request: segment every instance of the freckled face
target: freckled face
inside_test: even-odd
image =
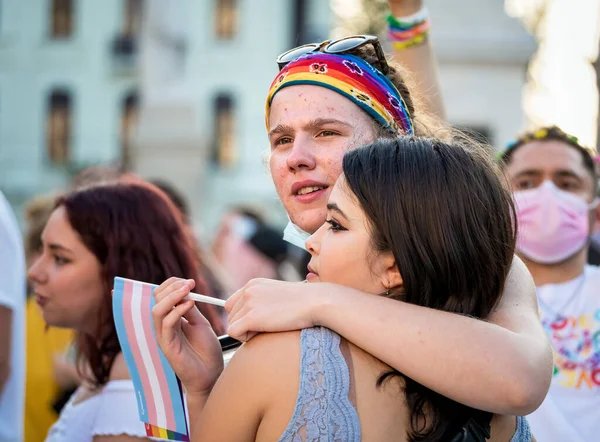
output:
[[[308,85],[298,85],[284,88],[276,94],[271,105],[269,138],[271,147],[270,168],[278,195],[292,221],[303,230],[312,234],[325,222],[327,210],[326,206],[331,190],[341,173],[343,155],[350,150],[372,142],[377,138],[372,119],[356,105],[341,95],[324,87]]]

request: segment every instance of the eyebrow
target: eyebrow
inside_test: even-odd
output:
[[[330,118],[316,118],[318,119],[311,120],[306,126],[306,128],[311,129],[319,128],[320,127],[325,125],[334,124],[341,125],[347,127],[352,127],[352,125],[348,123],[338,119]]]
[[[527,175],[539,176],[543,174],[542,171],[534,169],[527,169],[525,170],[520,171],[513,177],[518,178],[522,176]]]
[[[270,137],[273,135],[283,133],[289,133],[293,132],[293,128],[291,126],[279,124],[269,132],[268,136]]]
[[[59,244],[51,243],[52,244],[48,244],[48,248],[51,250],[65,251],[66,252],[73,253],[73,251]]]
[[[576,173],[572,171],[568,170],[559,170],[554,173],[554,174],[562,177],[572,177],[581,180],[583,179],[583,177]]]
[[[349,128],[354,127],[350,124],[341,120],[332,118],[318,118],[308,122],[305,127],[305,128],[309,130],[313,130],[319,128],[323,126],[332,124],[339,125]],[[270,137],[273,135],[284,133],[290,133],[294,132],[294,129],[288,125],[279,124],[269,132],[268,136]]]
[[[339,207],[336,203],[328,203],[327,206],[327,210],[330,210],[340,214],[343,217],[347,220],[348,220],[348,217],[346,215]]]
[[[562,177],[572,177],[580,180],[584,178],[574,172],[570,170],[564,169],[553,171],[552,175],[556,175]],[[542,171],[534,169],[528,169],[520,172],[515,175],[515,179],[516,178],[529,175],[536,176],[544,175]]]

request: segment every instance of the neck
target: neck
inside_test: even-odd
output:
[[[585,247],[575,255],[567,260],[556,264],[543,264],[532,261],[525,257],[521,256],[532,276],[536,286],[541,286],[547,284],[560,284],[574,279],[583,274],[585,265],[587,260],[588,247]]]

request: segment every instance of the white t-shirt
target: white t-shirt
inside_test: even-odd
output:
[[[74,393],[63,409],[57,422],[50,428],[46,442],[92,442],[95,435],[126,435],[146,438],[145,426],[139,417],[134,386],[132,380],[117,380],[108,382],[99,393],[80,402],[75,404],[77,396],[82,392],[81,388]]]
[[[532,431],[538,442],[600,442],[600,268],[595,266],[586,266],[584,272],[580,277],[562,284],[550,284],[537,287],[537,292],[542,324],[551,341],[554,351],[555,367],[551,386],[546,398],[538,410],[528,416]]]
[[[26,297],[25,262],[21,235],[14,215],[5,197],[0,190],[0,305],[12,309],[12,325],[10,375],[0,394],[0,442],[22,442],[23,434],[25,356],[24,321]]]

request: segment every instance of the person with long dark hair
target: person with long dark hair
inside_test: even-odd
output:
[[[465,405],[497,414],[520,415],[531,413],[545,398],[552,375],[552,351],[539,320],[534,284],[523,262],[515,258],[502,297],[486,321],[383,298],[375,298],[361,291],[338,284],[307,284],[260,279],[252,280],[228,299],[226,308],[229,312],[228,335],[246,342],[259,332],[292,331],[319,325],[328,327],[349,341],[428,388]],[[341,171],[343,154],[381,138],[393,139],[403,133],[449,141],[465,137],[434,119],[418,101],[406,70],[386,59],[377,37],[358,35],[293,48],[277,57],[278,70],[267,96],[265,118],[270,146],[269,167],[277,193],[290,219],[284,238],[300,247],[324,223],[328,198]],[[161,347],[188,391],[188,401],[202,404],[220,373],[215,372],[199,377],[198,372],[206,368],[201,358],[202,342],[195,328],[173,323],[175,335]],[[186,289],[181,281],[170,279],[161,285],[159,292],[170,293]],[[159,317],[156,328],[165,326]],[[428,340],[419,339],[426,332]]]
[[[450,144],[431,139],[402,137],[397,139],[380,141],[344,154],[342,174],[331,191],[328,201],[326,222],[307,240],[306,246],[312,257],[307,278],[309,283],[333,283],[363,291],[373,298],[391,299],[413,305],[484,320],[499,302],[514,256],[516,223],[511,195],[490,155],[483,149],[457,142]],[[192,441],[308,441],[315,440],[344,441],[395,440],[440,442],[453,440],[530,441],[531,437],[526,419],[519,417],[489,414],[458,403],[423,386],[327,328],[315,327],[296,332],[271,333],[258,335],[239,349],[220,377],[193,425]],[[155,319],[163,318],[167,328],[186,314],[193,324],[198,318],[191,301],[180,302],[187,291],[170,292],[163,290],[156,293]],[[157,336],[162,344],[170,339],[168,329],[158,329]],[[469,364],[469,360],[456,360],[455,365]],[[428,340],[425,332],[419,339]]]
[[[115,275],[152,283],[159,283],[169,276],[175,274],[195,281],[200,290],[206,293],[206,286],[200,274],[191,239],[183,225],[181,216],[167,197],[154,186],[140,180],[126,177],[112,183],[76,190],[58,198],[53,211],[42,233],[42,253],[29,270],[29,279],[46,323],[51,326],[75,330],[78,367],[82,383],[62,411],[59,419],[48,433],[47,441],[133,441],[146,436],[144,425],[139,419],[133,385],[122,354],[113,320],[111,290]],[[216,309],[201,305],[203,314],[216,330],[223,330]]]

